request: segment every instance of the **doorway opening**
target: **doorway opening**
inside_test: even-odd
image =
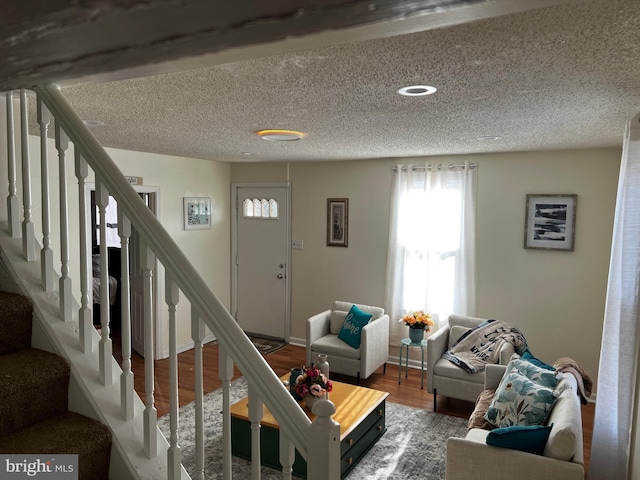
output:
[[[114,344],[114,354],[121,344],[122,295],[127,293],[122,291],[121,252],[121,241],[118,230],[118,202],[110,196],[108,205],[105,211],[107,258],[109,282],[109,312],[111,337]],[[131,336],[132,349],[144,358],[144,324],[145,308],[140,248],[142,242],[136,229],[132,226],[129,242],[129,269]],[[100,215],[96,203],[95,186],[90,185],[88,200],[91,226],[92,272],[93,279],[93,323],[95,328],[99,329],[101,325],[100,272]],[[157,358],[161,352],[157,349],[161,343],[160,333],[157,325],[158,279],[157,261],[152,272],[152,304],[155,312],[151,312],[156,334],[154,340],[154,351]],[[159,187],[134,186],[138,194],[154,215],[158,216]]]

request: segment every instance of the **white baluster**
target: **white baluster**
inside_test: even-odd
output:
[[[36,257],[35,246],[35,236],[34,225],[32,221],[32,210],[30,163],[28,129],[28,115],[27,92],[23,89],[20,93],[21,131],[22,165],[23,203],[24,207],[24,219],[22,225],[23,249],[23,255],[27,261],[35,261]]]
[[[12,238],[18,238],[21,234],[19,216],[19,201],[17,193],[15,146],[15,138],[13,100],[13,92],[9,92],[5,93],[6,101],[7,140],[8,175],[9,191],[7,198],[7,204],[9,233]]]
[[[80,229],[79,234],[80,238],[81,296],[81,304],[79,312],[79,342],[82,353],[88,353],[93,351],[92,332],[93,334],[92,289],[91,278],[92,280],[91,264],[89,261],[90,252],[89,237],[89,225],[88,214],[86,204],[86,179],[88,175],[88,166],[86,161],[79,152],[79,149],[75,149],[75,173],[78,180],[78,190],[79,212]]]
[[[219,375],[222,382],[223,410],[223,479],[227,480],[231,480],[232,474],[232,456],[231,433],[230,392],[231,380],[233,376],[233,363],[225,348],[219,342]]]
[[[170,446],[168,452],[168,473],[169,480],[177,480],[181,478],[181,449],[178,443],[179,408],[178,387],[178,365],[176,311],[176,306],[179,300],[179,288],[167,272],[165,279],[166,290],[165,295],[166,302],[168,306],[169,318],[169,351],[170,383],[169,387],[170,405]]]
[[[195,402],[195,426],[196,436],[195,443],[196,455],[194,480],[204,480],[204,430],[203,397],[203,349],[202,344],[205,334],[204,323],[201,321],[199,313],[194,309],[192,304],[191,316],[192,338],[194,342],[194,370],[195,380],[194,384]]]
[[[112,342],[110,336],[110,293],[108,263],[108,254],[106,234],[106,211],[109,201],[109,192],[99,178],[96,178],[96,186],[95,197],[99,212],[99,220],[100,226],[99,230],[100,242],[99,248],[100,260],[100,306],[101,338],[99,344],[99,362],[100,380],[104,386],[110,386],[113,382],[112,353]]]
[[[123,417],[127,421],[133,419],[134,415],[133,403],[134,397],[134,376],[131,367],[131,357],[132,353],[131,340],[130,280],[129,248],[129,244],[131,233],[131,223],[124,213],[122,207],[118,211],[118,230],[121,241],[121,283],[120,287],[121,295],[121,341],[122,363],[121,386],[121,409]]]
[[[295,449],[293,444],[284,430],[281,428],[279,432],[279,461],[282,466],[283,480],[292,480],[293,464],[295,460]]]
[[[340,480],[340,425],[335,422],[331,417],[336,411],[335,405],[330,400],[321,400],[315,404],[312,410],[317,417],[308,428],[307,439],[307,468],[308,480]]]
[[[251,443],[251,478],[254,480],[260,480],[261,468],[261,459],[260,436],[261,427],[260,423],[263,415],[263,402],[253,384],[249,382],[248,389],[248,415],[250,423]]]
[[[72,289],[71,279],[69,276],[69,250],[68,207],[67,184],[66,152],[69,142],[68,137],[57,121],[55,127],[56,149],[58,150],[59,164],[59,198],[60,220],[60,243],[61,265],[61,277],[59,281],[60,310],[62,319],[69,322],[72,318]]]
[[[40,126],[41,162],[41,191],[42,213],[42,223],[43,243],[41,251],[41,279],[43,288],[46,292],[50,292],[54,289],[53,266],[53,252],[51,247],[50,206],[49,175],[48,152],[48,127],[51,121],[51,114],[40,98],[37,99],[37,119]]]
[[[157,455],[157,411],[155,407],[154,392],[154,326],[152,284],[153,279],[152,274],[155,264],[155,256],[145,241],[140,242],[142,264],[144,303],[144,345],[145,367],[145,395],[144,428],[144,438],[145,452],[148,458],[155,458]]]

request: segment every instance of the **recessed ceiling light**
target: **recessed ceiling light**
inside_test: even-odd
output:
[[[103,122],[95,120],[83,120],[83,122],[86,126],[93,127],[103,126],[105,125]]]
[[[480,136],[476,139],[483,141],[492,141],[501,139],[503,137],[498,136],[486,135],[482,135],[484,136]]]
[[[432,86],[426,85],[412,85],[410,86],[403,87],[396,91],[398,93],[405,96],[421,96],[433,94],[437,91],[437,88]]]
[[[301,132],[291,130],[269,129],[267,130],[260,130],[256,132],[260,138],[264,140],[275,141],[296,141],[301,139],[305,135]]]

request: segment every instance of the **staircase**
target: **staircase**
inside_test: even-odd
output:
[[[221,415],[223,461],[215,470],[226,480],[233,478],[230,388],[234,365],[238,367],[247,381],[250,410],[252,480],[260,480],[260,423],[265,405],[280,424],[279,458],[283,480],[291,480],[296,450],[307,462],[309,480],[336,480],[340,478],[340,427],[331,417],[336,407],[326,399],[316,404],[314,422],[308,417],[172,237],[136,193],[117,166],[54,85],[34,87],[39,137],[30,133],[29,96],[22,89],[17,100],[13,92],[5,92],[6,143],[0,134],[0,148],[6,147],[6,168],[8,181],[6,226],[0,217],[0,263],[17,287],[33,304],[33,335],[10,315],[0,322],[0,369],[0,394],[11,391],[13,406],[0,413],[0,436],[0,451],[46,451],[64,439],[74,439],[80,458],[80,470],[96,471],[81,478],[108,478],[122,480],[149,478],[183,480],[190,478],[183,466],[180,436],[178,357],[178,328],[192,332],[194,363],[195,418],[189,427],[195,440],[195,466],[193,478],[201,480],[215,472],[205,472],[205,448],[203,345],[207,326],[219,343],[219,373],[223,404]],[[118,203],[118,232],[121,242],[121,366],[113,357],[108,289],[100,289],[100,334],[93,325],[92,296],[89,189],[88,182],[94,182],[99,219],[100,285],[109,285],[106,233],[106,209],[111,195]],[[129,245],[133,228],[140,237],[137,254],[141,265],[144,311],[140,335],[144,337],[144,373],[142,393],[136,394],[131,366],[132,344]],[[165,317],[169,347],[169,434],[165,438],[158,428],[154,394],[154,340],[157,315]],[[105,462],[97,460],[94,446],[99,435],[90,430],[56,433],[52,425],[63,423],[70,430],[89,420],[67,412],[67,406],[98,420],[111,432],[111,455],[104,452]],[[153,278],[158,264],[163,272],[157,294],[165,301],[154,309]],[[68,366],[45,352],[30,349],[31,345],[61,355]],[[187,306],[188,316],[178,319],[178,304]],[[29,145],[36,142],[40,155],[32,159]],[[48,151],[54,148],[58,161],[51,161]],[[25,374],[25,364],[34,365],[33,373]],[[23,381],[21,385],[3,385],[13,379]],[[36,411],[36,405],[43,405],[47,412]],[[60,213],[56,218],[50,214],[55,208]]]
[[[66,362],[57,355],[31,347],[33,310],[31,302],[25,296],[0,291],[0,373],[0,391],[3,397],[0,413],[0,454],[78,454],[78,478],[82,480],[108,480],[111,446],[111,430],[101,423],[79,414],[67,410],[70,369]]]

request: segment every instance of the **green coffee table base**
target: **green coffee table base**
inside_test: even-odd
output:
[[[384,399],[354,430],[341,441],[341,478],[345,477],[383,434],[386,430],[385,423],[385,409],[386,403]],[[261,464],[281,471],[282,468],[279,461],[279,429],[262,425],[261,430]],[[249,460],[251,459],[251,437],[249,421],[232,416],[231,420],[232,432],[232,455]],[[306,462],[296,450],[293,472],[298,477],[307,478],[307,467]]]

